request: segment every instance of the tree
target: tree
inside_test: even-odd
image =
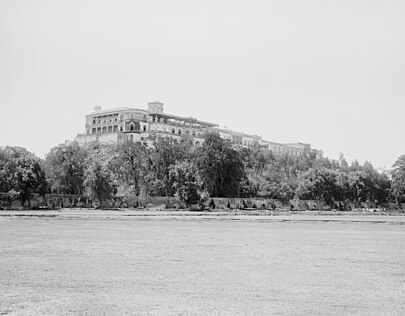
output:
[[[86,160],[86,168],[84,174],[84,185],[86,194],[93,199],[97,198],[100,204],[100,208],[103,208],[106,201],[113,197],[116,192],[117,183],[115,175],[112,168],[113,167],[115,147],[106,145],[102,145],[96,142],[92,147],[89,148],[88,156]]]
[[[100,204],[100,208],[104,208],[104,202],[111,198],[114,192],[114,184],[111,175],[110,171],[106,169],[100,161],[95,160],[91,162],[85,173],[85,179],[84,184],[87,189],[87,194],[92,198],[97,198]]]
[[[43,161],[25,149],[20,147],[6,147],[0,149],[0,184],[2,192],[9,192],[18,197],[21,201],[22,205],[31,197],[33,193],[45,194],[47,188],[47,184],[44,171],[43,170]]]
[[[390,190],[390,182],[388,177],[385,173],[380,173],[374,168],[370,162],[366,161],[363,165],[358,173],[362,182],[364,187],[362,191],[362,195],[359,197],[363,201],[367,201],[373,203],[380,203],[387,202],[388,194]]]
[[[405,199],[405,155],[401,155],[395,162],[393,166],[393,168],[391,172],[392,182],[392,187],[391,191],[397,203],[402,203]]]
[[[349,168],[349,166],[343,154],[344,153],[340,153],[339,157],[339,161],[340,167],[343,171],[347,171]]]
[[[296,191],[297,195],[301,198],[306,199],[323,200],[328,203],[332,203],[339,191],[339,188],[337,184],[337,172],[333,170],[325,168],[318,169],[309,169],[308,171],[304,172],[299,175],[298,183],[298,187]]]
[[[177,163],[171,168],[170,173],[170,177],[173,182],[173,187],[175,190],[175,195],[189,207],[200,200],[203,193],[202,186],[202,182],[197,167],[194,163],[187,161]]]
[[[151,137],[151,146],[147,150],[147,154],[146,165],[147,169],[146,182],[148,190],[150,195],[159,196],[173,196],[175,192],[173,187],[173,183],[169,175],[171,168],[175,165],[177,161],[183,161],[188,154],[187,150],[190,150],[188,143],[184,142],[185,143],[178,142],[176,139],[164,137]]]
[[[239,152],[233,149],[229,141],[221,138],[218,133],[207,133],[205,136],[205,141],[202,147],[198,148],[195,152],[196,161],[205,187],[211,196],[222,197],[234,197],[239,195],[240,184],[244,177],[245,176],[243,163]]]
[[[270,150],[262,148],[258,146],[253,146],[255,147],[241,148],[238,151],[241,157],[243,164],[244,171],[245,177],[242,181],[240,187],[240,195],[244,197],[253,197],[258,196],[263,197],[267,197],[269,193],[268,189],[269,187],[265,175],[268,171],[268,167],[273,163],[274,159],[274,155]]]
[[[67,142],[51,149],[49,153],[46,156],[45,161],[45,165],[47,176],[52,192],[71,194],[83,194],[84,190],[83,181],[84,183],[84,176],[85,164],[87,157],[87,151],[76,142],[71,143]]]
[[[4,148],[0,147],[0,192],[9,192],[12,188],[12,184],[11,180],[15,170],[15,162],[12,156],[12,153],[9,147]]]
[[[357,171],[348,171],[346,172],[340,171],[337,174],[336,182],[337,180],[338,193],[335,198],[336,200],[343,201],[347,200],[351,202],[358,202],[362,199],[360,197],[364,195],[364,184],[362,180],[361,173]]]
[[[146,163],[147,153],[145,144],[128,141],[124,143],[117,145],[112,162],[112,167],[117,178],[117,182],[121,187],[121,191],[125,193],[133,193],[137,196],[139,196],[146,181]]]

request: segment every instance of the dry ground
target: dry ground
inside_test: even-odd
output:
[[[405,315],[405,226],[401,220],[379,221],[363,220],[358,222],[291,221],[287,223],[250,217],[241,218],[192,216],[184,220],[169,215],[156,218],[112,216],[108,219],[101,216],[79,216],[33,217],[0,216],[0,315],[145,315],[153,314],[176,315],[398,315]]]

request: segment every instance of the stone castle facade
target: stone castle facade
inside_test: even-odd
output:
[[[171,114],[165,113],[163,103],[157,101],[148,103],[148,110],[126,107],[104,110],[96,106],[91,114],[86,115],[85,133],[77,135],[76,140],[81,146],[95,142],[110,144],[122,143],[126,141],[146,141],[149,135],[153,135],[167,137],[172,137],[180,140],[183,135],[189,135],[196,146],[200,144],[204,141],[204,134],[207,132],[217,132],[222,138],[230,140],[236,146],[244,146],[248,147],[256,145],[267,148],[277,154],[287,154],[297,156],[301,155],[306,150],[311,151],[311,145],[302,143],[294,143],[284,144],[263,140],[259,135],[252,135],[227,129],[222,129],[216,124],[209,122],[202,121],[192,117],[184,117]]]

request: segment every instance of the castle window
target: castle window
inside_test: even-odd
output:
[[[94,119],[93,118],[92,124],[95,125],[96,124],[96,120]]]
[[[173,128],[172,131],[173,135],[175,132],[175,130]]]
[[[96,128],[92,128],[92,134],[95,134],[96,132]]]
[[[181,135],[181,130],[178,130],[178,134]]]
[[[146,129],[146,125],[143,126],[143,130],[145,133]]]
[[[108,126],[108,132],[111,133],[112,131],[112,126]]]
[[[120,129],[121,133],[123,131],[123,127],[121,125]]]
[[[130,125],[130,131],[134,131],[134,126],[132,125]]]
[[[113,130],[115,132],[119,131],[118,130],[118,126],[116,125],[114,125]]]

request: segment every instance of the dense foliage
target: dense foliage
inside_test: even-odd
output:
[[[23,206],[33,193],[45,194],[47,190],[47,184],[43,167],[43,162],[37,157],[23,148],[17,147],[7,147],[3,148],[0,148],[0,191],[10,193],[15,197],[21,200]]]
[[[0,147],[0,191],[12,193],[24,203],[32,193],[86,194],[99,201],[101,205],[112,196],[127,195],[176,196],[189,205],[209,196],[214,197],[262,197],[287,201],[294,198],[321,200],[331,203],[336,201],[381,203],[392,202],[404,203],[405,199],[405,154],[398,158],[390,172],[378,171],[367,161],[361,166],[356,160],[349,165],[342,155],[338,160],[331,160],[308,151],[299,156],[277,155],[266,149],[259,147],[235,147],[215,133],[207,133],[203,145],[193,146],[192,140],[185,135],[180,142],[171,138],[151,137],[142,143],[129,142],[118,145],[105,145],[95,144],[85,148],[72,141],[52,148],[43,161],[23,148],[15,147]]]

